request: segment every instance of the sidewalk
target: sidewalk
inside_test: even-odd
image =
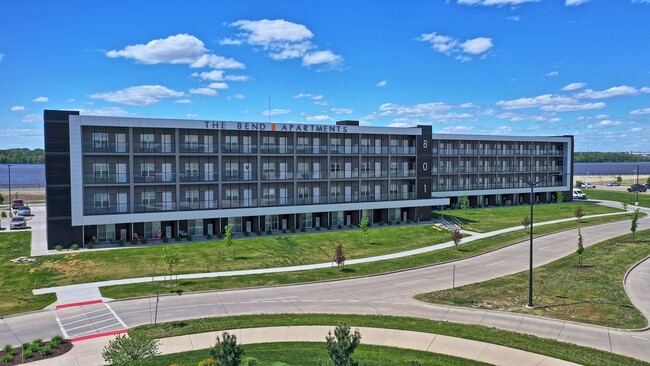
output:
[[[361,344],[395,347],[449,355],[496,365],[511,366],[537,365],[542,366],[565,366],[577,364],[546,356],[493,344],[436,334],[390,329],[358,327],[351,326],[352,329],[358,329],[362,337]],[[333,330],[333,326],[283,326],[273,327],[225,330],[236,335],[239,342],[243,345],[250,344],[276,342],[324,342],[328,331]],[[66,354],[56,358],[30,363],[39,366],[43,365],[71,366],[100,365],[104,363],[100,352],[112,338],[104,338],[76,343],[72,350]],[[224,333],[220,331],[165,338],[160,340],[160,354],[170,354],[195,350],[205,350],[206,358],[210,357],[207,350],[215,344],[217,335]]]
[[[72,285],[33,289],[33,295],[56,293],[58,299],[57,304],[65,304],[98,300],[98,288],[109,286],[164,281],[166,276],[155,276],[103,281]],[[209,278],[290,272],[329,268],[333,265],[330,262],[305,265],[270,268],[202,273],[186,274],[176,276],[179,280],[205,278]],[[385,260],[401,258],[455,246],[453,241],[443,243],[407,251],[378,256],[347,260],[346,265],[375,262]],[[521,230],[521,225],[485,233],[478,233],[466,231],[461,231],[471,236],[462,239],[465,244],[480,239],[514,231]],[[575,217],[544,222],[535,223],[535,227],[570,221],[574,221]],[[585,219],[597,217],[625,214],[627,212],[614,213],[585,216]]]

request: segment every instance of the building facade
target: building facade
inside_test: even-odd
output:
[[[232,225],[234,233],[355,225],[365,216],[372,222],[417,222],[431,219],[431,209],[458,204],[460,196],[468,195],[471,206],[510,205],[529,202],[527,181],[541,182],[535,188],[535,202],[548,202],[557,190],[568,192],[571,188],[573,136],[545,137],[511,137],[460,135],[433,135],[431,126],[399,128],[361,126],[355,121],[341,121],[333,125],[320,125],[81,116],[73,111],[44,111],[48,228],[48,247],[83,243],[93,236],[102,241],[130,240],[134,234],[150,238],[160,233],[170,238],[182,234],[197,236],[218,234],[227,225]]]

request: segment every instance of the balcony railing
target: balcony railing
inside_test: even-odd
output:
[[[97,207],[92,204],[86,204],[83,209],[85,215],[96,215],[119,214],[124,214],[129,213],[128,204],[119,204],[111,205],[104,207]]]
[[[315,171],[310,171],[298,172],[297,177],[298,179],[303,180],[319,179],[323,179],[328,176],[326,175],[329,173],[325,170]]]
[[[258,148],[260,149],[260,153],[265,154],[292,154],[293,152],[293,146],[291,145],[262,145]]]
[[[176,181],[176,173],[154,173],[152,176],[149,172],[145,174],[134,174],[134,183],[171,183]]]
[[[261,175],[261,180],[292,180],[293,178],[293,172],[263,172]]]
[[[111,174],[105,173],[100,174],[92,173],[87,173],[83,175],[83,180],[84,184],[129,184],[129,177],[128,173],[121,174],[109,173]]]
[[[302,145],[298,145],[295,151],[299,154],[326,154],[327,152],[327,147],[325,146],[318,146]]]
[[[136,203],[134,206],[134,213],[151,212],[157,212],[176,211],[176,206],[177,208],[176,202],[163,202],[159,203],[149,203],[145,204],[141,203]]]
[[[216,153],[216,145],[212,144],[193,144],[187,143],[189,144],[181,144],[179,150],[180,153],[188,153],[207,154]]]
[[[175,153],[175,147],[173,143],[134,143],[134,153]]]
[[[129,153],[129,145],[126,143],[109,143],[101,141],[97,141],[93,142],[83,142],[83,152],[96,153]]]
[[[255,145],[249,145],[229,144],[225,144],[220,147],[222,148],[221,149],[222,153],[236,153],[253,154],[257,153],[257,146]]]
[[[384,155],[388,154],[388,147],[382,146],[383,147],[365,146],[361,146],[361,154],[379,154]]]
[[[329,174],[329,178],[332,179],[347,179],[358,178],[359,174],[359,170],[342,170],[340,171],[330,171]]]
[[[405,178],[411,177],[415,177],[417,172],[413,169],[409,169],[407,170],[391,170],[390,175],[390,176],[394,178],[397,177],[407,177]]]
[[[394,155],[415,155],[416,153],[416,148],[414,147],[397,147],[393,146],[391,147],[390,148],[390,153]]]
[[[190,202],[184,201],[179,203],[179,210],[183,211],[192,210],[197,210],[218,209],[218,200],[208,201],[202,200],[195,202]]]

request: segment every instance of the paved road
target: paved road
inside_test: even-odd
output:
[[[425,268],[370,277],[308,284],[228,291],[220,291],[161,297],[158,307],[157,320],[163,322],[210,316],[224,316],[266,313],[347,313],[413,316],[454,322],[478,324],[565,341],[627,355],[650,361],[650,331],[632,332],[517,314],[448,307],[421,303],[411,298],[414,294],[449,288],[451,284],[452,263]],[[528,243],[524,242],[490,253],[456,262],[456,286],[478,282],[525,270],[528,265]],[[36,338],[45,338],[62,333],[56,320],[59,309],[9,317],[0,321],[0,344],[24,342]],[[535,239],[535,267],[575,252],[577,231],[572,230]],[[110,302],[110,307],[117,318],[129,327],[150,323],[154,317],[155,299],[144,298]],[[586,246],[629,232],[629,221],[600,225],[582,230]],[[630,274],[628,288],[635,304],[647,305],[647,292],[640,287],[636,275],[637,270],[649,273],[645,262]],[[644,228],[650,219],[643,218],[640,227]]]

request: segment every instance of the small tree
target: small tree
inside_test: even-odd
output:
[[[455,249],[458,250],[460,249],[460,244],[462,240],[462,234],[459,229],[457,229],[453,231],[451,235],[453,240]]]
[[[362,244],[368,244],[369,242],[369,236],[368,229],[369,221],[368,217],[363,217],[360,222],[359,226],[362,231]]]
[[[632,219],[631,226],[630,230],[631,230],[633,238],[634,241],[635,239],[635,234],[638,228],[639,209],[637,208],[634,212],[633,218]]]
[[[615,178],[618,183],[621,183],[622,181],[622,177],[619,175]]]
[[[469,195],[465,194],[460,198],[459,204],[461,209],[466,210],[469,208],[470,201],[468,196]]]
[[[556,190],[556,198],[558,205],[561,205],[564,201],[564,192],[560,190]]]
[[[233,334],[229,334],[228,332],[224,332],[221,339],[218,335],[216,343],[210,350],[210,354],[216,362],[216,365],[223,366],[237,366],[239,365],[244,354],[244,349],[237,342],[237,337]]]
[[[170,275],[170,280],[169,284],[172,284],[172,279],[174,267],[179,264],[181,260],[180,258],[178,249],[171,246],[167,246],[163,248],[163,261],[167,264]]]
[[[4,197],[0,192],[0,204],[4,204]]]
[[[649,176],[646,181],[646,184],[650,184],[650,176]]]
[[[627,211],[628,209],[628,204],[627,200],[623,200],[622,202],[621,200],[621,204],[624,211]]]
[[[346,257],[343,251],[343,244],[338,244],[335,250],[334,261],[341,270],[343,268]]]
[[[525,230],[527,230],[531,223],[530,217],[526,216],[521,220],[521,225],[523,226]]]
[[[230,256],[231,249],[232,245],[232,227],[231,225],[227,225],[224,227],[225,233],[225,240],[226,246],[228,250],[229,256]]]
[[[360,343],[361,337],[360,333],[357,329],[352,334],[349,327],[346,324],[337,326],[334,330],[334,335],[330,330],[326,338],[328,354],[331,360],[330,364],[337,366],[358,366],[358,362],[351,359],[351,357]]]
[[[102,355],[103,359],[108,363],[112,365],[140,365],[147,359],[155,357],[159,354],[159,341],[137,336],[117,335],[115,339],[109,341],[109,345],[103,348]]]
[[[577,187],[581,187],[583,182],[582,180],[576,180],[575,185]]]
[[[574,215],[576,217],[578,222],[580,222],[581,218],[584,216],[584,211],[582,207],[579,206],[575,208]]]
[[[577,245],[578,243],[578,248],[576,252],[579,255],[578,264],[579,267],[582,267],[582,255],[584,251],[583,242],[583,237],[582,237],[580,229],[578,231],[578,240]]]

